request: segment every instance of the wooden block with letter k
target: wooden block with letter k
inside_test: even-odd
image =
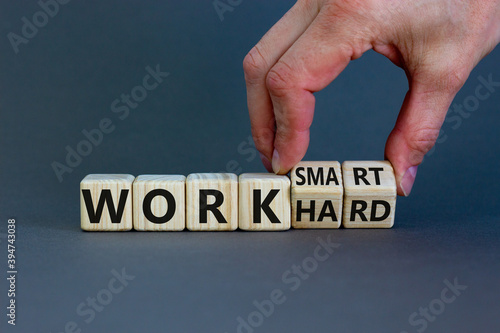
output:
[[[344,185],[344,205],[343,226],[347,228],[391,228],[394,223],[396,200],[397,193],[395,177],[392,165],[387,161],[345,161],[342,165],[342,169]]]
[[[243,230],[260,231],[271,231],[286,230],[290,229],[290,179],[286,176],[261,173],[247,173],[239,176],[239,228]]]

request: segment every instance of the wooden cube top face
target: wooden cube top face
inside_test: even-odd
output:
[[[236,230],[238,226],[238,178],[235,174],[227,173],[198,173],[188,175],[186,182],[186,227],[192,231],[219,231]],[[224,217],[227,223],[219,223],[215,215],[209,210],[207,212],[207,223],[200,223],[200,190],[216,190],[222,192],[223,196],[223,202],[217,209]],[[213,205],[217,199],[212,195],[207,195],[207,205]]]
[[[135,178],[134,176],[126,174],[89,174],[80,182],[81,225],[81,229],[88,231],[127,231],[132,229],[133,220],[132,209],[132,184]],[[89,190],[92,200],[93,207],[90,208],[95,212],[101,195],[104,189],[109,191],[113,200],[114,208],[117,209],[119,205],[119,200],[123,190],[128,190],[123,212],[121,219],[121,223],[112,223],[112,219],[110,215],[107,203],[104,205],[99,223],[91,223],[88,213],[82,190]]]
[[[323,162],[317,161],[301,161],[291,170],[291,185],[292,197],[299,196],[302,198],[315,199],[315,198],[322,199],[326,196],[334,196],[343,195],[343,186],[341,166],[338,161],[327,161]]]
[[[290,179],[286,176],[278,175],[267,173],[248,173],[239,175],[239,194],[240,198],[239,205],[239,225],[240,229],[245,230],[262,231],[266,230],[271,231],[284,230],[288,230],[291,224],[290,219],[291,212],[290,201]],[[265,200],[271,190],[280,190],[270,203],[269,207],[282,223],[272,223],[268,216],[262,209],[260,210],[261,222],[255,224],[253,194],[254,189],[261,189],[261,201]]]
[[[240,183],[241,182],[255,182],[259,183],[270,182],[274,184],[283,185],[290,185],[290,179],[286,176],[282,175],[278,175],[271,173],[243,173],[245,174],[241,174],[238,178]]]
[[[387,161],[345,161],[342,165],[342,170],[344,185],[344,192],[346,196],[386,196],[395,197],[397,192],[393,166]]]
[[[135,180],[136,183],[147,182],[154,182],[160,185],[164,185],[173,183],[174,182],[184,183],[186,181],[186,177],[183,175],[139,175]]]
[[[140,175],[135,180],[133,184],[133,201],[134,207],[133,211],[134,217],[134,229],[142,231],[182,231],[185,227],[185,193],[186,177],[182,175]],[[156,217],[162,217],[166,216],[169,209],[175,209],[167,222],[163,223],[154,223],[147,218],[144,212],[144,201],[147,195],[156,190],[164,190],[169,191],[174,200],[173,207],[170,208],[166,198],[161,195],[155,196],[151,201],[149,209],[152,214]]]
[[[292,224],[293,228],[301,229],[320,228],[340,228],[342,218],[343,196],[343,186],[341,166],[338,161],[304,161],[297,164],[291,171],[291,191],[292,213]]]
[[[81,182],[81,184],[88,184],[93,183],[91,184],[100,183],[104,184],[111,183],[120,183],[127,184],[132,183],[135,179],[136,178],[132,175],[128,174],[88,174]]]
[[[209,183],[217,184],[220,182],[228,181],[230,182],[234,181],[238,182],[238,177],[236,174],[228,173],[194,173],[188,175],[187,180],[188,183],[202,182],[206,184],[211,184]]]

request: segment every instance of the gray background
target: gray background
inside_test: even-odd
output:
[[[79,182],[88,173],[183,174],[228,170],[227,162],[236,173],[265,171],[257,155],[244,143],[250,135],[242,62],[244,55],[291,6],[294,1],[244,1],[220,20],[210,1],[75,1],[61,7],[55,16],[15,54],[6,36],[10,32],[20,34],[23,15],[30,19],[40,8],[35,1],[2,2],[0,9],[1,34],[0,47],[0,177],[1,265],[5,277],[7,218],[17,219],[17,326],[7,326],[5,313],[7,280],[0,282],[2,332],[63,332],[67,322],[74,321],[83,332],[236,332],[238,315],[246,319],[255,308],[252,302],[266,300],[273,289],[282,289],[287,299],[254,332],[414,332],[423,326],[411,326],[408,317],[440,296],[446,278],[469,287],[425,328],[427,332],[492,332],[499,330],[500,215],[499,210],[499,88],[455,129],[450,122],[443,127],[446,138],[422,164],[411,198],[398,198],[395,228],[388,230],[292,230],[287,232],[171,233],[85,233],[79,229]],[[317,109],[306,160],[382,159],[385,140],[392,127],[407,88],[404,72],[376,53],[370,52],[351,64],[334,83],[317,95]],[[64,162],[66,145],[74,148],[83,137],[81,130],[96,128],[102,118],[110,118],[117,128],[59,183],[50,165],[54,161]],[[157,66],[171,75],[122,121],[109,107],[112,101],[142,82],[146,66]],[[124,269],[136,278],[87,324],[76,312],[77,305],[106,288],[114,270]],[[341,246],[293,291],[282,280],[283,273],[313,254],[318,238],[330,238]],[[480,63],[454,101],[459,104],[475,93],[479,76],[500,81],[499,48]]]

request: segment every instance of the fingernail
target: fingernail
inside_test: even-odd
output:
[[[412,189],[415,179],[417,172],[418,166],[411,166],[413,167],[408,168],[404,174],[401,181],[401,188],[405,197],[409,195]]]
[[[280,170],[280,161],[278,152],[275,148],[273,153],[272,160],[272,168],[274,172],[274,173],[278,174]]]
[[[269,172],[273,171],[271,162],[270,162],[268,158],[263,155],[264,154],[259,153],[260,155],[261,160],[264,166]]]

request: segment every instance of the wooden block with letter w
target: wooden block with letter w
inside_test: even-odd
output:
[[[126,231],[131,230],[133,225],[132,205],[132,184],[135,178],[134,176],[125,174],[90,174],[83,179],[80,184],[81,226],[82,229],[88,231]]]

